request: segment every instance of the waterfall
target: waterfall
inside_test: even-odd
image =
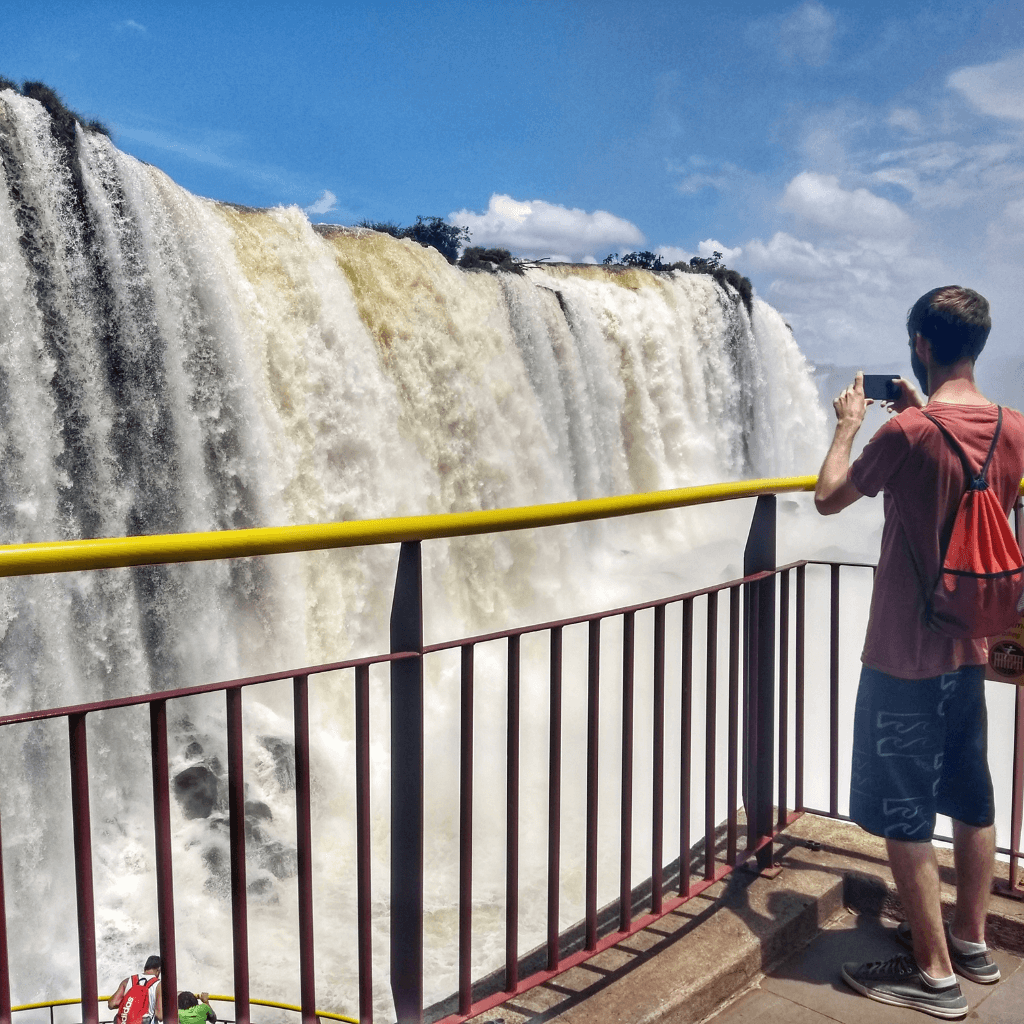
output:
[[[313,227],[298,208],[254,210],[197,198],[97,134],[80,131],[70,149],[55,142],[47,113],[32,99],[0,91],[0,522],[6,542],[269,526],[515,506],[814,470],[823,447],[824,421],[808,366],[778,313],[756,297],[749,311],[737,295],[705,275],[562,265],[530,267],[523,275],[461,271],[431,248],[362,229]],[[383,652],[396,552],[373,549],[0,580],[0,706],[9,713]],[[724,505],[712,515],[664,513],[632,520],[431,543],[423,549],[427,627],[435,639],[604,607],[623,593],[608,558],[675,559],[746,528]],[[73,929],[38,928],[47,907],[73,906],[66,735],[54,725],[0,730],[5,769],[0,787],[15,1002],[77,992]],[[101,986],[112,986],[154,949],[156,938],[146,721],[141,713],[97,716],[91,732]],[[288,779],[290,714],[285,693],[277,690],[247,698],[246,774],[257,822],[250,837],[254,996],[294,1000],[294,823]],[[322,694],[316,736],[319,1003],[333,1007],[354,1006],[353,922],[334,905],[353,906],[350,697]],[[180,980],[196,989],[230,991],[230,908],[225,898],[226,840],[214,809],[190,818],[184,801],[174,818]],[[222,705],[195,698],[172,711],[172,776],[194,768],[223,801]],[[427,728],[449,736],[457,707],[439,669]],[[438,952],[436,996],[446,994],[451,949]],[[698,584],[721,571],[706,561],[679,571]],[[433,893],[435,920],[451,919],[453,904]],[[375,866],[375,898],[385,899],[385,869]]]

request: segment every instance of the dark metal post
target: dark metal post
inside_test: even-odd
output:
[[[296,818],[299,952],[300,960],[300,996],[302,1024],[318,1024],[315,1004],[314,929],[312,889],[311,788],[308,689],[308,675],[298,675],[293,678],[295,778],[296,784]]]
[[[474,646],[466,643],[461,650],[461,726],[460,759],[459,894],[459,1014],[469,1016],[472,1005],[472,935],[473,817],[474,740]]]
[[[596,949],[598,935],[597,881],[598,859],[599,737],[600,619],[595,618],[589,621],[588,702],[586,837],[585,881],[585,948],[589,951]]]
[[[634,748],[635,612],[629,611],[623,614],[623,666],[620,829],[620,858],[619,931],[628,931],[632,917],[632,883],[633,771]]]
[[[744,691],[746,699],[744,720],[746,735],[744,750],[747,762],[745,771],[748,820],[753,821],[757,834],[763,837],[771,836],[774,781],[775,629],[775,579],[773,575],[748,588],[747,657],[745,667]],[[744,574],[748,575],[776,569],[776,499],[774,495],[758,496],[744,554]],[[772,865],[773,850],[770,841],[757,854],[758,867],[762,870]]]
[[[423,692],[422,657],[391,662],[391,983],[398,1024],[421,1024],[423,1013]],[[401,545],[391,619],[391,652],[423,652],[421,545],[416,540]]]
[[[169,778],[169,764],[167,734],[166,700],[157,700],[150,704],[151,742],[158,914],[158,927],[161,962],[162,1020],[177,1024],[176,946],[174,913]]]
[[[356,726],[356,801],[357,823],[357,906],[359,965],[359,1024],[373,1024],[371,860],[369,697],[369,665],[361,665],[356,667],[355,694]]]
[[[240,688],[226,690],[230,865],[232,902],[232,925],[235,1014],[237,1024],[249,1024],[250,1020],[246,877],[245,854],[245,816],[242,721],[242,693]]]
[[[549,779],[548,786],[548,888],[547,911],[547,970],[556,971],[560,960],[559,921],[560,899],[560,837],[562,717],[562,653],[563,647],[562,626],[555,626],[550,631]]]
[[[506,972],[505,991],[514,992],[519,984],[518,953],[519,913],[519,829],[520,807],[520,636],[515,634],[508,639],[507,757],[506,874]]]
[[[11,1005],[7,932],[5,896],[3,871],[2,838],[0,836],[0,1024],[11,1024]]]
[[[86,717],[84,713],[70,715],[68,719],[70,746],[72,808],[76,880],[82,1012],[83,1024],[98,1024],[98,995],[94,904],[88,774]]]

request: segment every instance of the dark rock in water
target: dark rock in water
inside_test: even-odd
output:
[[[210,846],[205,849],[202,854],[203,861],[212,874],[218,875],[222,875],[227,873],[229,869],[229,858],[226,852],[222,848],[215,846]]]
[[[273,883],[271,878],[266,876],[261,876],[248,883],[247,890],[250,895],[259,896],[268,894],[273,889]]]
[[[261,801],[245,801],[245,814],[247,818],[263,820],[272,820],[273,815],[269,806],[265,803]]]
[[[245,830],[246,838],[255,842],[260,843],[264,841],[264,836],[258,822],[272,820],[272,811],[268,805],[260,801],[246,801],[245,806]]]
[[[187,819],[208,818],[217,804],[218,786],[216,775],[206,765],[196,765],[185,769],[173,778],[175,794]]]
[[[257,854],[259,863],[279,879],[294,877],[297,873],[297,852],[295,848],[276,841],[271,841],[262,846]]]
[[[186,758],[193,759],[201,757],[203,753],[203,747],[196,741],[192,741],[187,747],[184,755]]]
[[[269,736],[259,736],[259,742],[271,755],[275,764],[275,775],[282,790],[289,791],[295,789],[294,744],[279,737]]]

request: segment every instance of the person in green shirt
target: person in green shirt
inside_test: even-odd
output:
[[[178,1016],[179,1024],[216,1024],[217,1017],[209,1002],[209,994],[205,992],[200,993],[199,997],[189,991],[180,991],[178,997]]]

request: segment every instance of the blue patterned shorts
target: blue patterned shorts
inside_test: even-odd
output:
[[[903,680],[863,665],[855,710],[850,812],[852,819],[871,834],[902,841],[931,841],[937,813],[976,827],[990,826],[994,820],[994,801],[987,759],[987,719],[984,692],[984,666],[963,666],[959,671],[924,680]]]

